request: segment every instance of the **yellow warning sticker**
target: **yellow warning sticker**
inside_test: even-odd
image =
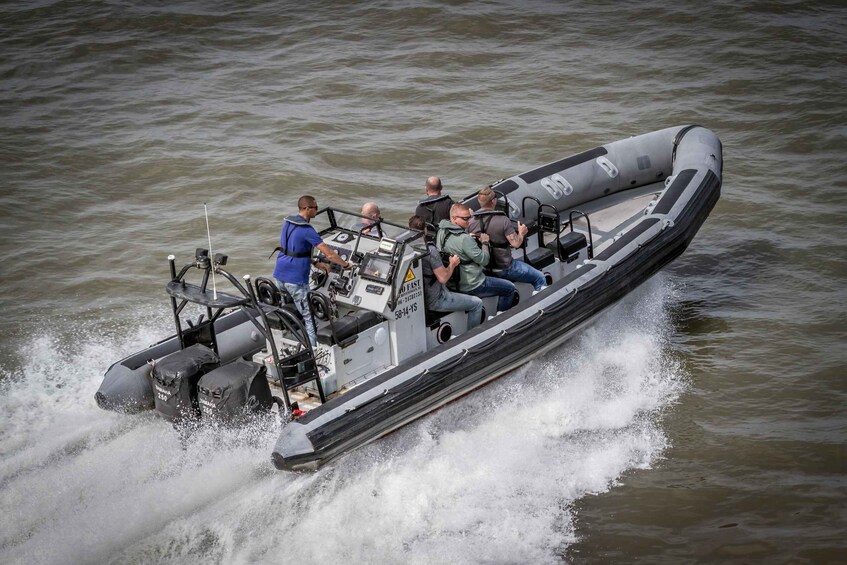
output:
[[[404,282],[405,283],[416,279],[414,278],[416,278],[411,268],[409,268],[405,277]]]

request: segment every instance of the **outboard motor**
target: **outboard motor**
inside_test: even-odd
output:
[[[266,366],[243,360],[238,360],[232,363],[222,366],[204,375],[198,383],[198,400],[202,417],[225,422],[232,422],[250,413],[268,411],[274,403],[266,375]]]
[[[152,373],[156,412],[162,417],[174,423],[199,417],[197,393],[197,385],[203,375],[219,366],[219,359],[215,352],[205,346],[197,344],[165,356],[155,364]]]

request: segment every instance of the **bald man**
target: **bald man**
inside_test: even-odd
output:
[[[442,220],[449,220],[450,216],[450,209],[454,202],[452,200],[449,195],[442,194],[443,186],[440,178],[436,176],[430,176],[425,183],[425,190],[427,197],[419,202],[414,214],[420,217],[426,222],[434,227],[438,227]]]
[[[371,230],[370,226],[374,224],[376,220],[380,219],[381,215],[381,211],[378,205],[374,202],[368,202],[363,205],[360,213],[364,220],[358,223],[353,226],[357,231],[360,230],[364,233],[369,233]]]

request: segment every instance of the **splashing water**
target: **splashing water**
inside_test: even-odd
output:
[[[659,276],[607,313],[568,344],[440,410],[310,475],[274,471],[269,458],[279,427],[273,417],[263,418],[236,430],[201,428],[184,446],[168,423],[151,414],[126,416],[99,410],[92,399],[106,368],[120,356],[150,344],[165,333],[163,324],[140,328],[132,337],[84,337],[64,355],[55,356],[55,342],[50,336],[32,339],[19,379],[4,373],[0,444],[0,561],[7,563],[157,562],[272,563],[289,556],[299,562],[548,562],[560,560],[568,546],[575,541],[573,503],[588,494],[606,491],[627,470],[649,467],[667,446],[660,416],[686,388],[686,377],[666,341],[672,328],[664,309],[674,290]]]

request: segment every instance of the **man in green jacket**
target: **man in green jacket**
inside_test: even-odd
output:
[[[458,291],[483,298],[489,296],[498,296],[498,313],[507,310],[512,306],[516,289],[512,282],[502,279],[485,275],[483,269],[488,263],[491,255],[489,236],[483,233],[479,237],[480,246],[467,230],[472,213],[466,205],[457,203],[450,208],[450,220],[441,220],[435,244],[440,250],[456,255],[461,259]]]

